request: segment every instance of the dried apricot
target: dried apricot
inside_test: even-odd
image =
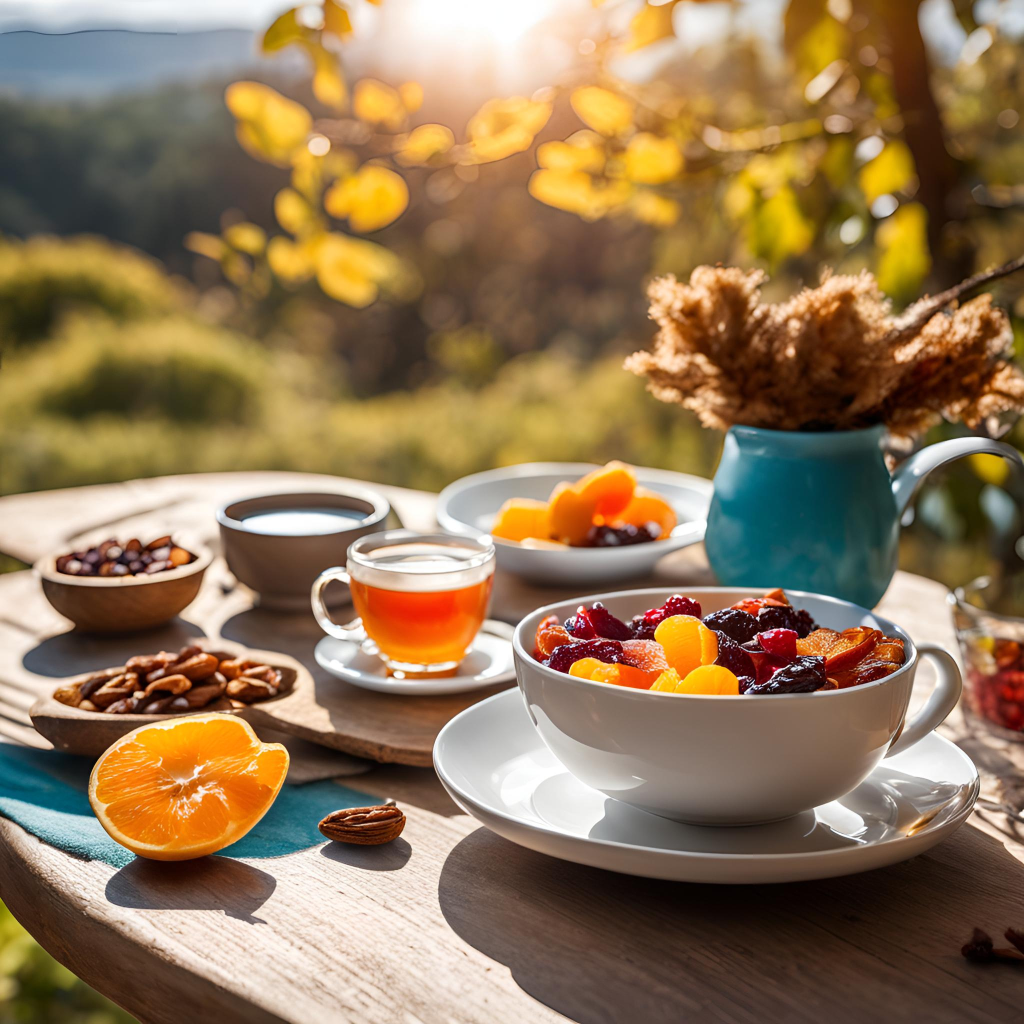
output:
[[[547,538],[549,534],[548,515],[548,506],[546,502],[522,498],[515,498],[507,500],[499,511],[491,531],[494,537],[517,542],[530,538]]]
[[[658,674],[648,673],[627,664],[608,664],[593,658],[585,658],[573,663],[569,671],[570,675],[591,680],[638,689],[649,689],[652,681]]]
[[[552,615],[544,619],[538,627],[535,638],[535,646],[541,657],[546,658],[559,646],[573,642],[573,638],[561,624],[556,616]]]
[[[647,672],[662,672],[669,668],[664,649],[659,642],[649,640],[627,640],[622,642],[624,662]]]
[[[585,540],[592,525],[596,509],[596,503],[594,497],[581,495],[572,484],[562,483],[555,487],[548,503],[547,512],[549,528],[552,536],[571,545],[581,545]]]
[[[668,664],[676,669],[684,677],[692,670],[702,665],[709,665],[716,660],[718,652],[718,644],[717,635],[694,616],[682,615],[674,615],[662,621],[655,630],[655,640],[663,647]]]
[[[814,630],[805,637],[797,640],[797,653],[802,656],[817,656],[824,657],[827,670],[831,674],[852,667],[872,651],[876,643],[881,637],[881,632],[869,627],[860,626],[847,629],[841,632],[825,628]]]
[[[622,513],[631,502],[636,488],[636,478],[631,468],[623,463],[612,461],[601,468],[593,471],[576,482],[575,489],[581,497],[593,503],[594,513],[603,517],[607,520]]]
[[[623,523],[640,527],[649,522],[655,522],[661,529],[660,538],[667,537],[677,524],[677,517],[673,508],[659,495],[643,488],[637,487],[629,503],[621,513],[612,519],[614,526]]]

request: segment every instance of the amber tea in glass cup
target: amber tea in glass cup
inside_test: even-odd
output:
[[[403,529],[363,536],[348,547],[346,565],[324,570],[313,584],[311,602],[318,623],[331,636],[362,643],[364,650],[378,654],[392,676],[404,677],[452,675],[468,652],[485,619],[492,589],[495,560],[493,542],[489,536],[457,536],[445,534],[419,534]],[[332,579],[348,583],[358,618],[345,625],[336,624],[330,617],[322,598],[323,590]]]

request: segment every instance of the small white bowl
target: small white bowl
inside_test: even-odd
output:
[[[695,475],[638,467],[634,469],[639,485],[661,494],[675,510],[679,522],[669,537],[662,540],[614,548],[534,548],[494,537],[497,562],[501,569],[540,584],[594,584],[648,575],[664,554],[703,540],[712,490],[711,482]],[[558,482],[577,480],[599,466],[585,463],[533,463],[501,468],[464,477],[445,488],[438,497],[436,516],[442,529],[456,534],[471,531],[489,532],[499,509],[509,498],[547,499]]]
[[[606,795],[658,815],[693,824],[734,825],[777,821],[839,798],[864,781],[884,756],[902,751],[932,731],[954,707],[962,689],[959,671],[948,651],[933,645],[917,646],[897,625],[849,602],[796,591],[786,591],[795,607],[806,608],[819,625],[841,629],[866,624],[905,641],[906,663],[886,678],[840,690],[784,695],[743,696],[686,695],[638,690],[575,677],[548,668],[532,657],[536,627],[545,616],[569,617],[579,605],[601,601],[622,620],[661,604],[675,591],[655,589],[607,593],[546,606],[521,620],[512,639],[517,676],[531,718],[545,744],[575,778]],[[922,711],[910,722],[904,723],[920,655],[933,661],[939,680]],[[759,593],[744,589],[686,588],[682,592],[700,602],[704,615]]]

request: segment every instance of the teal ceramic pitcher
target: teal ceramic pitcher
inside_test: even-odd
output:
[[[1020,454],[1009,445],[977,437],[948,440],[926,447],[903,462],[891,477],[885,464],[882,450],[883,426],[848,432],[791,432],[734,426],[726,434],[722,458],[715,476],[705,542],[709,561],[721,584],[762,588],[786,587],[832,595],[871,609],[881,598],[897,567],[900,518],[925,476],[940,465],[971,453],[998,454],[1024,467]]]

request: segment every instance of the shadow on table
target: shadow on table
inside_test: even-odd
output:
[[[314,664],[313,651],[317,641],[324,635],[313,617],[311,609],[300,612],[276,611],[255,607],[233,615],[222,624],[220,631],[222,637],[252,648],[277,651],[287,654],[309,667]]]
[[[195,638],[205,636],[204,630],[196,624],[180,617],[164,625],[153,629],[126,633],[90,634],[72,630],[46,639],[23,655],[23,666],[30,672],[43,676],[60,678],[77,675],[124,663],[129,658],[141,653],[178,649],[194,642]]]
[[[174,863],[148,861],[138,858],[116,872],[106,884],[106,897],[112,904],[126,908],[150,910],[222,910],[226,915],[248,923],[261,924],[266,922],[254,915],[274,892],[277,883],[272,875],[242,862],[224,857],[206,857],[195,861]]]
[[[581,1024],[626,1020],[646,1022],[765,1020],[850,1022],[867,1020],[998,1021],[1019,1017],[1019,977],[1011,970],[989,970],[964,962],[958,951],[976,924],[998,935],[1024,903],[1024,866],[991,837],[969,826],[934,850],[905,863],[859,875],[812,882],[757,886],[722,886],[675,883],[626,876],[561,861],[514,846],[481,827],[451,851],[440,875],[438,894],[443,917],[458,935],[485,955],[508,966],[516,983],[535,999]]]
[[[400,869],[406,864],[411,854],[411,845],[404,839],[400,837],[384,846],[365,847],[334,842],[328,843],[320,849],[320,855],[332,861],[360,869],[375,871],[391,871]]]

